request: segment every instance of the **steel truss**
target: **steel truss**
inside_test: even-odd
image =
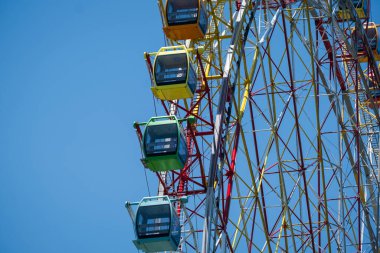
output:
[[[174,101],[161,101],[161,114],[177,114],[180,118],[195,117],[195,123],[186,123],[188,149],[191,156],[183,170],[157,174],[157,186],[162,194],[178,197],[189,196],[189,203],[178,206],[178,213],[181,217],[183,235],[179,252],[379,252],[379,135],[379,111],[370,94],[368,75],[373,75],[376,84],[380,84],[379,70],[370,49],[363,25],[367,20],[359,19],[350,0],[339,0],[349,9],[352,19],[339,21],[336,16],[338,1],[250,0],[242,1],[208,0],[209,30],[204,40],[167,41],[168,45],[184,44],[192,50],[198,71],[198,88],[193,99]],[[368,63],[360,64],[351,35],[352,27],[356,27],[364,42]],[[147,68],[152,75],[152,54],[146,54]],[[164,14],[164,2],[158,0],[159,13]],[[141,140],[141,128],[136,131]]]

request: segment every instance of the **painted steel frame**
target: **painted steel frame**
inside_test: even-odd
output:
[[[193,206],[178,207],[178,214],[183,216],[182,224],[189,229],[189,233],[182,242],[183,246],[198,252],[237,252],[244,243],[248,252],[259,251],[277,252],[282,251],[345,252],[352,250],[361,251],[366,247],[375,252],[379,250],[379,196],[375,194],[379,187],[378,155],[372,151],[378,144],[379,111],[377,107],[370,108],[364,101],[369,93],[369,86],[364,73],[373,73],[374,81],[380,83],[379,72],[365,36],[362,23],[350,1],[342,0],[350,10],[353,19],[341,22],[334,16],[328,1],[307,0],[303,1],[233,1],[211,0],[206,2],[211,24],[207,37],[202,41],[186,41],[186,46],[202,45],[205,49],[204,53],[194,52],[197,59],[200,88],[192,100],[161,101],[162,108],[168,115],[175,107],[178,114],[195,117],[196,122],[187,126],[188,149],[191,158],[182,171],[169,173],[165,178],[157,172],[159,184],[163,186],[164,193],[173,196],[192,196],[196,201]],[[356,25],[362,35],[368,57],[367,70],[363,70],[345,32],[350,22]],[[311,103],[314,128],[308,130],[305,116]],[[281,58],[272,44],[280,42],[275,36],[275,31],[281,34],[283,48]],[[298,58],[308,78],[300,79],[293,58]],[[204,221],[204,228],[194,227],[196,217]],[[330,154],[328,145],[333,137],[336,151]],[[302,61],[298,51],[307,53],[308,63]],[[203,234],[201,250],[197,237]],[[163,2],[159,0],[159,10],[163,13]],[[279,201],[280,207],[273,206],[274,199]],[[179,42],[167,40],[168,44],[175,45]],[[151,73],[152,67],[148,59],[147,66]],[[266,28],[260,31],[261,20]],[[294,126],[287,127],[288,122],[294,122]],[[333,187],[336,192],[334,196],[330,192]],[[244,116],[247,105],[249,113]],[[262,141],[266,135],[266,146]],[[369,231],[365,237],[363,230]],[[249,59],[249,50],[253,52]],[[230,42],[223,46],[225,40]]]

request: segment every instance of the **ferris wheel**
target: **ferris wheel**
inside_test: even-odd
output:
[[[380,197],[379,140],[380,76],[379,72],[380,50],[379,26],[369,18],[371,5],[369,0],[204,0],[158,0],[158,8],[166,37],[166,45],[157,44],[157,51],[145,53],[147,69],[152,81],[151,90],[160,107],[159,114],[134,123],[143,154],[142,165],[148,172],[156,175],[157,181],[148,183],[158,188],[154,195],[126,204],[134,226],[136,238],[133,242],[137,249],[146,252],[170,251],[175,252],[379,252],[380,236]]]

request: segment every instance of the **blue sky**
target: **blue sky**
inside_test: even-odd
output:
[[[146,121],[154,112],[151,96],[149,79],[143,56],[143,51],[155,51],[164,43],[156,1],[96,0],[87,1],[83,0],[0,0],[0,194],[0,252],[8,253],[47,252],[137,252],[131,241],[134,235],[128,214],[124,207],[124,200],[136,201],[148,194],[143,168],[140,163],[140,150],[132,124],[134,120]]]
[[[148,194],[144,171],[139,161],[141,154],[132,124],[134,120],[145,121],[155,114],[148,74],[143,57],[143,51],[155,51],[164,44],[159,14],[155,0],[132,1],[122,0],[32,0],[0,0],[0,252],[8,253],[113,252],[137,252],[131,241],[134,236],[130,219],[124,207],[124,200],[137,201]],[[148,175],[152,194],[156,191],[154,177]]]

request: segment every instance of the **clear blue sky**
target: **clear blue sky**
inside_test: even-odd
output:
[[[0,253],[14,253],[137,252],[131,241],[134,236],[130,219],[124,207],[124,200],[136,201],[148,194],[143,168],[140,163],[140,152],[137,139],[132,124],[134,120],[144,121],[154,114],[147,69],[143,58],[143,51],[155,51],[164,43],[156,0],[135,1],[123,0],[0,0]]]
[[[143,51],[155,51],[164,44],[159,14],[155,0],[5,0],[0,0],[0,253],[18,253],[137,252],[131,241],[134,237],[131,221],[124,207],[124,200],[137,201],[148,194],[144,172],[139,160],[140,154],[138,143],[132,124],[134,120],[145,121],[154,114],[154,109],[147,70],[143,57]],[[154,176],[150,172],[151,194],[156,192]]]

